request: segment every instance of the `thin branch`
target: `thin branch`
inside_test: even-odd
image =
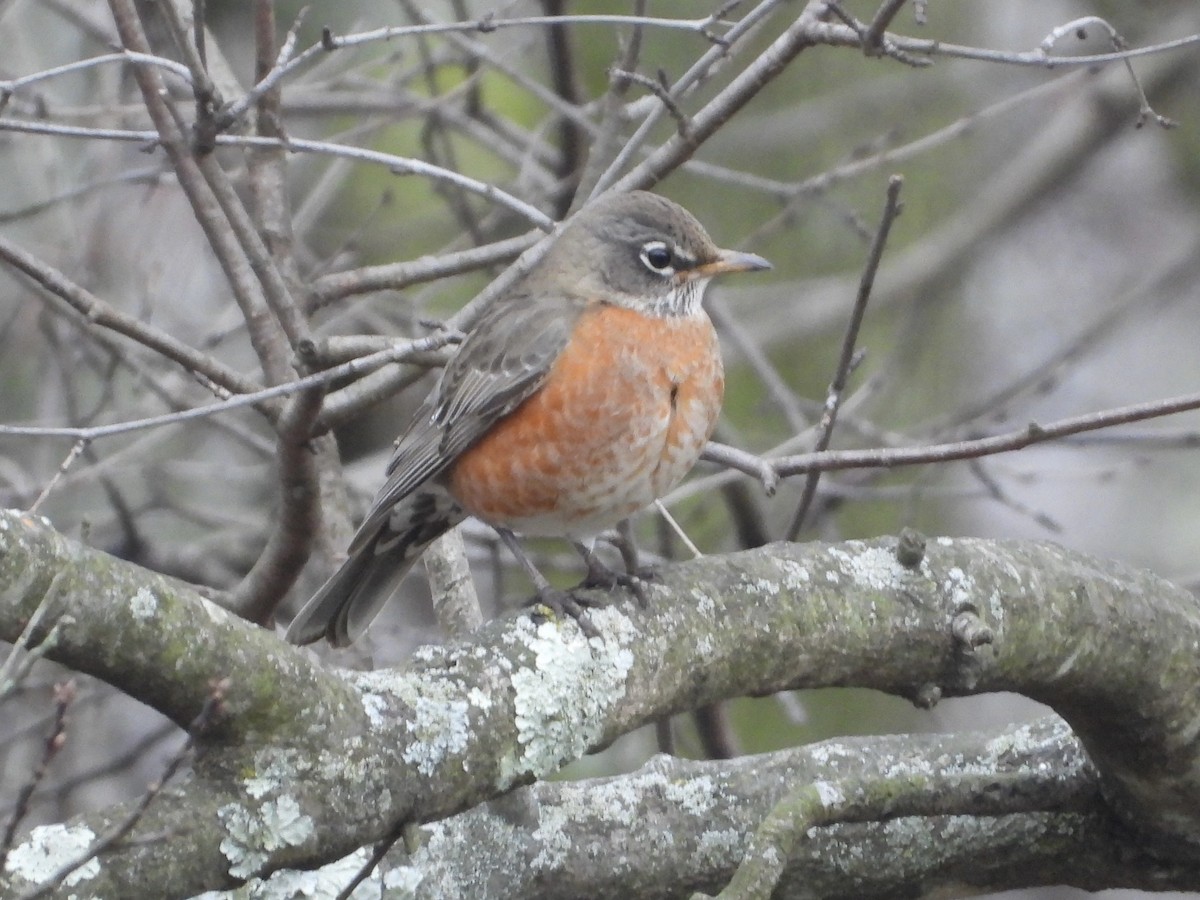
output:
[[[688,129],[688,118],[675,99],[671,94],[671,87],[667,80],[665,71],[660,69],[654,78],[632,71],[613,68],[610,72],[610,76],[625,82],[639,85],[648,91],[661,102],[675,122],[679,133],[686,136]]]
[[[180,749],[167,763],[159,780],[149,785],[139,801],[124,819],[118,822],[96,840],[77,858],[63,865],[36,888],[22,895],[18,900],[37,900],[48,895],[74,872],[88,862],[116,845],[132,832],[150,805],[169,781],[189,758],[198,738],[202,736],[223,712],[224,702],[229,686],[227,680],[212,684],[207,700],[189,728],[187,739]]]
[[[73,446],[50,480],[27,510],[28,514],[36,514],[39,508],[66,473],[78,458],[88,447],[90,442],[85,439],[80,439]]]
[[[401,820],[384,839],[376,843],[369,858],[363,865],[335,896],[333,900],[351,900],[356,890],[376,869],[390,850],[406,833],[410,826],[407,821]]]
[[[556,21],[546,28],[545,37],[549,77],[555,95],[567,108],[576,109],[581,105],[581,91],[578,83],[577,66],[565,13],[566,0],[540,0],[543,11]],[[582,127],[578,117],[562,116],[558,123],[558,144],[561,154],[560,164],[555,174],[568,182],[581,176],[586,147],[590,138],[595,137],[595,126],[587,119],[587,128]],[[569,212],[572,192],[563,192],[555,207],[555,217],[561,219]]]
[[[705,461],[716,463],[725,467],[738,470],[758,478],[767,496],[772,496],[776,491],[779,478],[777,467],[769,461],[734,447],[710,441],[702,452],[701,458]]]
[[[324,386],[318,385],[293,397],[278,422],[279,506],[272,517],[273,527],[265,547],[250,571],[234,591],[230,608],[247,620],[264,625],[268,623],[275,608],[295,582],[308,558],[312,544],[321,524],[318,477],[316,456],[309,442],[311,432],[321,410]]]
[[[28,253],[0,235],[0,258],[35,282],[51,294],[63,300],[82,315],[88,322],[120,334],[177,363],[190,373],[199,376],[227,392],[248,393],[261,389],[261,385],[247,378],[208,354],[204,354],[162,331],[118,310],[69,279],[66,275]]]
[[[876,276],[892,225],[901,212],[899,196],[903,181],[902,176],[894,175],[889,179],[885,204],[880,223],[870,247],[843,342],[835,374],[827,392],[824,411],[818,427],[818,437],[813,450],[820,452],[828,449],[851,372],[855,365],[857,340]],[[796,540],[816,494],[820,471],[815,470],[808,473],[800,502],[786,533],[786,540]]]
[[[286,139],[244,135],[217,135],[214,143],[219,146],[275,148],[295,152],[308,152],[382,165],[390,169],[396,174],[419,175],[451,183],[507,208],[527,219],[534,225],[548,232],[555,222],[535,207],[492,185],[418,159],[322,141],[293,138]],[[160,141],[158,132],[115,129],[98,129],[4,118],[0,118],[0,131],[9,131],[86,139],[105,139],[157,145]]]
[[[150,429],[206,417],[230,410],[260,403],[264,400],[286,396],[349,376],[355,376],[393,362],[404,361],[411,355],[420,355],[439,348],[454,339],[454,332],[448,332],[400,344],[390,349],[354,360],[334,368],[285,383],[204,406],[152,417],[106,425],[85,427],[57,426],[16,426],[0,424],[0,436],[43,437],[55,437],[91,441],[141,430]]]
[[[1045,38],[1039,48],[1047,54],[1064,35],[1073,33],[1082,39],[1086,36],[1086,28],[1093,25],[1099,26],[1107,32],[1114,51],[1119,52],[1128,50],[1128,45],[1123,36],[1106,20],[1097,16],[1087,16],[1064,24],[1057,27]],[[1148,118],[1152,118],[1161,128],[1174,128],[1178,123],[1154,111],[1150,104],[1144,88],[1130,60],[1127,56],[1124,60],[1124,65],[1138,95],[1140,104],[1140,111],[1137,126],[1141,127]]]
[[[197,2],[193,12],[192,27],[190,31],[183,19],[179,5],[168,1],[158,6],[161,21],[165,23],[177,50],[182,56],[190,72],[196,112],[195,122],[191,129],[194,149],[198,155],[209,154],[212,149],[211,138],[215,134],[214,111],[222,102],[219,92],[209,76],[205,62],[204,11],[203,2]]]
[[[909,38],[890,35],[897,48],[910,53],[972,60],[1010,65],[1051,69],[1070,67],[1081,68],[1090,68],[1101,64],[1126,61],[1138,57],[1156,55],[1200,44],[1200,33],[1151,45],[1106,53],[1075,56],[1052,56],[1040,50],[1018,52],[993,50],[946,43],[936,40]],[[830,43],[842,43],[831,35]]]
[[[504,239],[479,247],[401,262],[364,267],[322,276],[312,284],[312,296],[316,310],[347,296],[385,290],[396,290],[509,262],[533,245],[543,236],[540,232],[532,231],[516,237]]]
[[[179,182],[210,245],[218,259],[249,329],[249,338],[269,383],[285,383],[292,374],[287,346],[267,309],[262,285],[256,278],[220,201],[213,191],[214,177],[202,171],[201,164],[206,156],[211,161],[212,153],[198,159],[192,155],[190,143],[185,136],[185,129],[156,72],[144,66],[135,66],[133,73],[146,108],[155,126],[155,138],[165,148]],[[137,52],[147,52],[149,47],[134,0],[108,0],[122,43]]]
[[[77,61],[43,70],[10,80],[0,80],[0,98],[6,103],[8,98],[27,86],[64,75],[72,74],[116,62],[155,66],[169,72],[178,77],[188,85],[192,86],[192,75],[186,66],[173,60],[146,53],[127,51],[112,53]],[[0,111],[4,103],[0,102]]]
[[[980,459],[967,460],[968,470],[983,488],[987,496],[1021,516],[1027,517],[1043,528],[1054,533],[1061,533],[1064,528],[1052,517],[1046,513],[1035,510],[1011,496],[997,479],[993,477]]]
[[[515,17],[506,19],[486,16],[472,22],[432,23],[419,25],[386,27],[371,31],[341,36],[328,35],[324,43],[325,50],[332,50],[380,41],[391,41],[399,37],[421,34],[460,33],[487,33],[504,28],[553,26],[561,24],[582,25],[626,25],[692,32],[711,40],[708,30],[714,23],[711,16],[695,19],[679,19],[622,15],[569,15],[560,17],[550,16]]]
[[[0,841],[0,870],[4,870],[4,863],[13,844],[17,829],[29,811],[30,801],[39,785],[43,782],[53,761],[61,750],[66,740],[67,713],[77,696],[76,682],[71,679],[54,686],[55,713],[50,733],[43,743],[43,753],[29,779],[18,791],[13,810]]]
[[[895,44],[881,31],[873,36],[868,26],[864,25],[843,8],[838,0],[826,0],[826,9],[840,20],[858,36],[859,45],[866,56],[873,57],[886,56],[913,67],[924,67],[932,65],[932,61],[924,58],[915,57],[896,48]]]
[[[288,65],[293,58],[299,29],[302,24],[307,7],[303,7],[297,15],[283,42],[280,47],[273,66],[256,81],[252,88],[236,101],[231,101],[217,112],[216,124],[219,129],[224,130],[228,128],[238,120],[263,97],[277,88],[286,74],[290,71]]]
[[[628,190],[638,187],[648,187],[654,179],[648,179],[643,170],[648,168],[646,160],[625,177],[617,181],[620,174],[634,157],[667,111],[664,105],[656,103],[645,119],[605,170],[596,181],[589,199],[594,199],[615,183],[618,190]],[[714,65],[728,54],[731,46],[751,33],[778,7],[779,3],[767,1],[755,7],[728,32],[720,45],[712,47],[677,80],[670,90],[671,96],[681,96],[683,92],[698,83]],[[705,107],[706,111],[713,108],[734,86],[730,86]],[[801,14],[800,20],[806,20],[814,11],[811,2]],[[748,68],[753,69],[772,50],[768,50]],[[707,125],[702,138],[708,137]],[[740,75],[736,83],[742,82]]]
[[[765,350],[720,297],[706,301],[709,314],[722,336],[726,337],[750,368],[792,431],[799,431],[809,426],[811,420],[805,410],[804,402],[788,384]]]
[[[62,587],[63,575],[56,571],[34,611],[25,622],[17,639],[13,644],[12,650],[0,666],[0,699],[5,698],[15,690],[19,682],[28,672],[34,662],[53,649],[58,638],[58,631],[64,619],[55,620],[45,637],[36,644],[33,643],[33,634],[51,606],[59,598]],[[22,663],[20,655],[23,650],[26,655]]]
[[[977,458],[1012,451],[1078,434],[1200,409],[1200,394],[1190,394],[1124,406],[1062,419],[1043,425],[1032,423],[1021,429],[981,438],[916,447],[834,451],[794,455],[767,462],[777,476],[782,477],[819,470],[828,471],[855,468],[908,466]],[[760,477],[761,466],[751,465],[741,471]]]
[[[909,0],[884,0],[872,20],[863,33],[864,52],[868,55],[880,55],[883,51],[883,36],[892,21]]]
[[[635,26],[624,40],[618,35],[620,57],[617,63],[609,69],[609,87],[596,105],[600,111],[600,121],[596,135],[588,150],[587,158],[576,189],[570,212],[577,211],[592,194],[599,178],[611,160],[624,120],[622,113],[622,101],[632,82],[616,73],[636,71],[641,52],[644,29]],[[648,0],[634,0],[634,15],[644,16]]]

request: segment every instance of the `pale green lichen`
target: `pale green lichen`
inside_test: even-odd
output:
[[[268,747],[260,750],[255,754],[253,766],[255,774],[242,780],[243,787],[250,796],[256,799],[261,799],[275,793],[284,791],[300,777],[311,769],[311,765],[306,755],[295,749]]]
[[[698,817],[708,815],[716,805],[716,783],[708,775],[676,781],[664,779],[663,794],[667,800],[676,805],[685,813]]]
[[[335,900],[368,861],[370,854],[364,849],[359,849],[343,858],[312,871],[281,869],[265,880],[253,879],[236,890],[219,892],[215,891],[199,895],[192,900]],[[380,897],[384,877],[375,869],[360,883],[350,895],[351,900],[367,900]],[[389,895],[389,897],[411,896],[411,894]]]
[[[389,706],[385,698],[375,693],[364,692],[360,695],[363,707],[369,721],[373,727],[378,728],[383,727],[387,720],[387,713]]]
[[[822,780],[813,783],[813,787],[822,805],[826,808],[837,807],[845,802],[845,796],[839,786],[831,782]]]
[[[893,549],[880,546],[864,546],[851,542],[846,546],[852,549],[830,548],[829,555],[840,562],[842,572],[849,576],[857,586],[878,591],[892,590],[903,584],[911,578],[913,573],[900,563]],[[928,564],[923,560],[919,570],[928,573]]]
[[[487,700],[478,688],[469,691],[453,678],[432,679],[416,674],[388,672],[358,672],[350,679],[360,690],[364,709],[372,725],[380,727],[386,724],[391,704],[384,695],[390,695],[403,703],[407,710],[401,723],[410,736],[403,749],[403,760],[423,775],[433,775],[449,758],[466,750],[470,735],[470,713],[473,708],[487,709]],[[427,663],[432,658],[425,653]]]
[[[35,827],[24,841],[11,848],[5,861],[5,872],[34,884],[41,884],[86,853],[96,840],[96,833],[84,825],[68,826],[61,823]],[[79,885],[99,875],[101,870],[100,864],[94,857],[62,879],[67,888]]]
[[[744,854],[745,833],[735,829],[708,829],[700,833],[697,838],[697,846],[692,864],[699,868],[707,868],[714,865],[723,865],[732,859],[740,859]]]
[[[314,832],[314,824],[310,817],[302,813],[296,800],[288,795],[265,803],[255,809],[235,803],[228,804],[218,809],[218,816],[225,828],[227,836],[220,842],[220,849],[230,863],[229,871],[232,876],[243,878],[251,876],[267,862],[270,854],[285,847],[302,845]]]
[[[383,886],[389,900],[405,900],[416,897],[418,889],[424,880],[424,875],[418,868],[410,866],[398,866],[387,872],[383,878]]]
[[[405,724],[412,738],[403,750],[404,761],[416,767],[421,774],[431,776],[448,756],[460,753],[466,748],[469,736],[469,703],[462,699],[450,700],[419,697],[412,702],[413,717]]]
[[[402,702],[408,710],[403,725],[411,737],[403,751],[403,759],[423,775],[431,777],[448,758],[465,750],[470,736],[470,713],[479,692],[468,693],[462,684],[452,679],[432,679],[418,675],[382,672],[378,673],[357,673],[352,679],[361,690],[364,709],[373,725],[382,727],[391,705],[383,694],[389,694]]]
[[[157,611],[158,600],[152,591],[143,586],[135,594],[131,599],[130,606],[133,617],[140,621],[147,621],[153,618]]]
[[[805,590],[811,582],[811,576],[807,568],[798,561],[784,557],[779,557],[776,562],[777,567],[784,578],[783,588],[789,592],[795,593]]]
[[[600,739],[607,712],[625,696],[625,679],[635,660],[630,648],[638,635],[630,619],[615,608],[591,610],[591,620],[601,634],[587,640],[577,628],[564,628],[548,621],[522,629],[526,645],[533,655],[532,665],[523,666],[513,673],[512,680],[520,754],[502,761],[500,788],[527,774],[541,777],[554,771],[565,762],[579,757]]]
[[[539,810],[537,827],[532,834],[532,838],[539,848],[531,863],[533,868],[552,871],[558,867],[570,851],[572,846],[572,840],[569,834],[570,819],[562,806],[543,806]]]

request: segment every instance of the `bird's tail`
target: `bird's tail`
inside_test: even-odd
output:
[[[374,619],[408,572],[430,543],[463,520],[467,515],[441,491],[415,494],[402,500],[372,534],[358,534],[352,543],[349,557],[334,574],[306,603],[289,625],[285,639],[294,644],[308,644],[326,637],[333,646],[344,647],[357,639]]]

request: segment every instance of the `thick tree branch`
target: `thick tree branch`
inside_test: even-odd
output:
[[[788,863],[775,896],[859,899],[970,894],[969,886],[991,891],[1055,882],[1097,889],[1117,883],[1154,889],[1187,888],[1200,876],[1196,866],[1166,866],[1122,835],[1096,805],[1096,774],[1064,722],[1054,717],[996,733],[849,738],[729,761],[691,761],[658,756],[628,775],[571,782],[543,782],[523,788],[503,799],[421,829],[421,848],[410,854],[392,853],[391,865],[403,865],[432,894],[453,895],[483,870],[506,873],[505,895],[542,900],[569,898],[687,897],[692,890],[719,890],[746,852],[747,839],[791,788],[822,783],[830,791],[845,783],[873,783],[882,789],[906,778],[930,778],[930,797],[940,793],[965,811],[971,804],[1008,803],[1008,813],[985,819],[960,816],[907,817],[813,829]],[[1019,782],[1027,806],[1058,809],[1050,813],[1016,813],[1012,793],[993,788],[980,795],[946,792],[946,781],[995,774],[995,784]]]
[[[36,643],[58,622],[57,643],[46,655],[107,680],[184,723],[202,706],[212,678],[229,678],[228,716],[204,749],[194,790],[221,793],[217,816],[186,813],[191,841],[209,861],[220,851],[232,878],[332,860],[391,832],[399,822],[441,819],[540,776],[648,721],[726,697],[824,685],[865,686],[930,703],[939,696],[1013,690],[1047,703],[1065,716],[1098,766],[1102,791],[1124,824],[1190,863],[1199,831],[1196,721],[1200,674],[1193,663],[1200,623],[1196,598],[1158,578],[1050,545],[947,539],[897,546],[893,539],[830,545],[776,545],[666,569],[647,612],[628,604],[592,611],[600,636],[587,641],[572,622],[535,624],[526,614],[494,621],[464,642],[420,651],[406,670],[339,674],[315,668],[307,655],[215,609],[180,585],[66,541],[37,521],[9,512],[0,521],[0,636],[10,641],[44,600]],[[168,851],[136,839],[105,856],[105,878],[128,879]],[[186,890],[215,887],[212,870]],[[265,810],[292,826],[281,838]],[[150,816],[146,828],[166,828],[166,821]]]

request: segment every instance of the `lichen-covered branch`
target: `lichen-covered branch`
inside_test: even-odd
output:
[[[68,541],[38,521],[7,512],[0,517],[0,638],[12,641],[44,600],[36,643],[58,622],[57,643],[46,655],[111,682],[182,723],[196,715],[214,678],[228,679],[225,718],[200,742],[195,776],[174,806],[193,852],[222,867],[189,867],[178,896],[276,870],[326,863],[393,832],[398,822],[438,821],[543,776],[641,724],[723,698],[819,685],[862,685],[931,703],[940,695],[1014,690],[1049,704],[1066,718],[1096,764],[1102,796],[1121,825],[1186,863],[1199,828],[1195,729],[1199,694],[1193,648],[1200,639],[1200,611],[1193,596],[1151,575],[1045,544],[953,539],[895,541],[776,545],[667,568],[646,611],[629,602],[592,612],[600,636],[586,640],[573,622],[533,622],[526,613],[494,621],[464,641],[421,649],[403,670],[343,673],[322,669],[309,654],[219,610],[181,585]],[[135,831],[130,842],[107,853],[93,886],[126,884],[178,851]],[[117,810],[70,823],[97,831]],[[146,829],[172,828],[162,810],[147,817]]]
[[[421,829],[420,849],[390,854],[388,884],[420,882],[423,897],[471,894],[484,870],[505,887],[490,895],[546,900],[573,898],[686,897],[694,890],[721,890],[746,854],[752,836],[779,800],[793,788],[806,785],[873,784],[881,795],[896,781],[925,779],[934,801],[964,811],[990,804],[995,816],[876,817],[887,820],[812,829],[786,863],[775,895],[853,900],[962,894],[1061,883],[1097,890],[1114,883],[1151,889],[1187,889],[1200,879],[1198,866],[1168,865],[1141,850],[1112,824],[1098,803],[1096,773],[1063,721],[1053,717],[993,733],[849,738],[734,760],[696,761],[657,756],[633,774],[571,782],[542,782],[519,790],[506,798]],[[988,789],[987,796],[946,789],[950,781],[984,780],[987,773],[1020,790]],[[1019,808],[1054,811],[1016,813]]]

